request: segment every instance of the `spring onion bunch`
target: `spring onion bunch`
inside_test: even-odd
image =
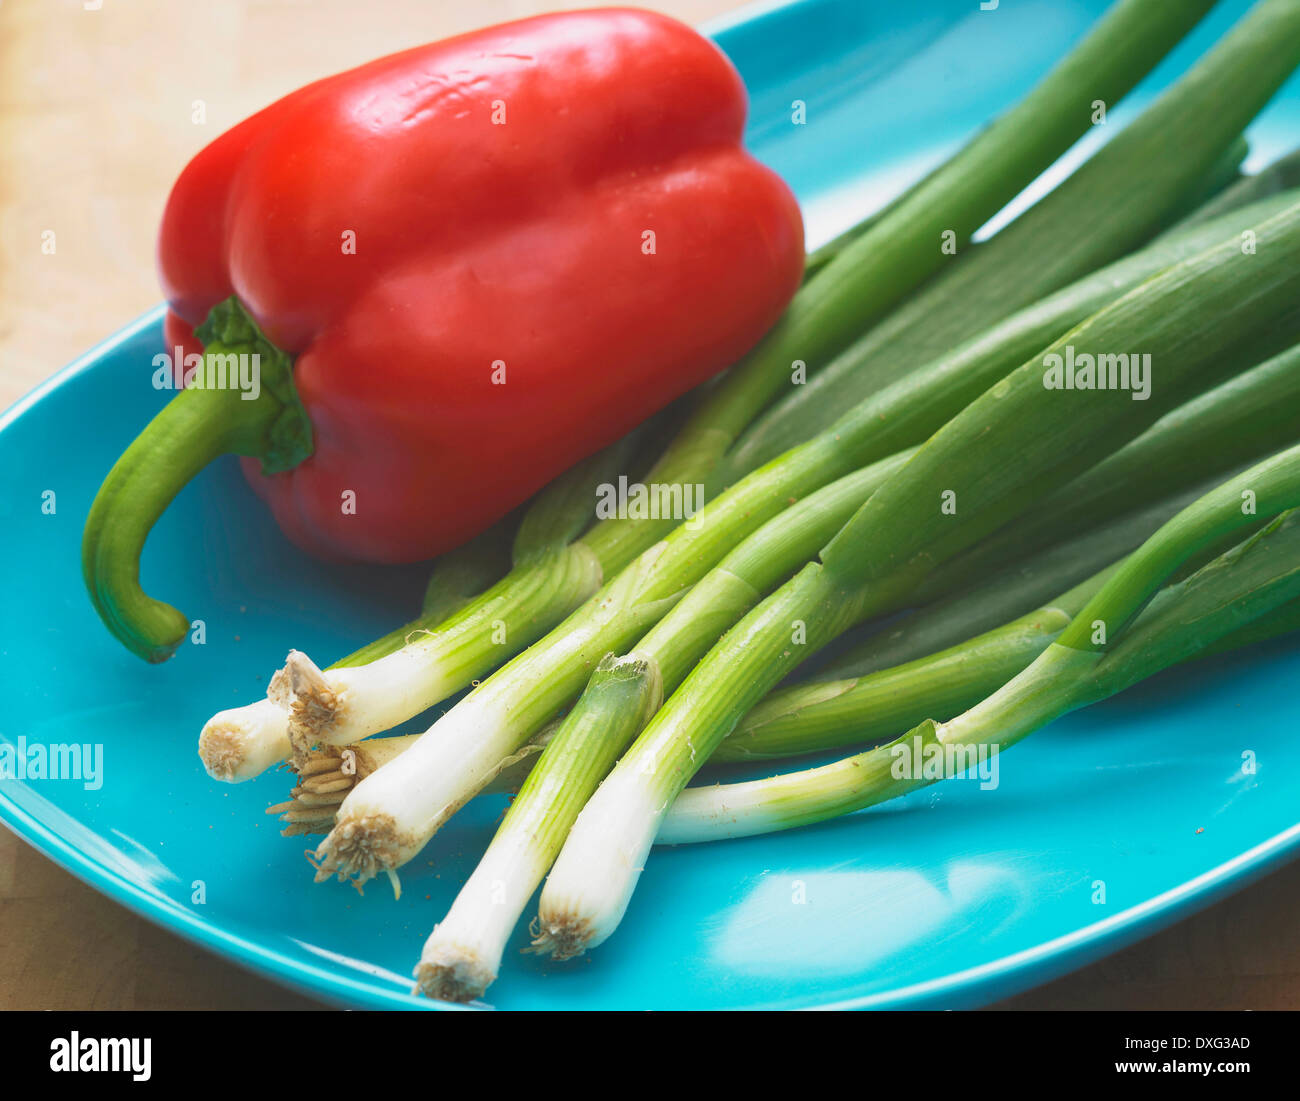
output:
[[[938,431],[896,475],[879,488],[812,563],[745,617],[693,670],[653,719],[579,815],[541,895],[539,946],[563,957],[577,953],[608,938],[621,918],[667,808],[744,714],[803,659],[851,626],[918,586],[938,565],[1021,514],[1096,457],[1132,438],[1236,349],[1266,330],[1293,344],[1300,333],[1300,205],[1257,227],[1259,251],[1249,256],[1233,241],[1169,269],[1097,314],[993,386]],[[1070,356],[1111,356],[1119,350],[1142,350],[1161,371],[1149,401],[1135,401],[1122,389],[1048,389],[1049,371]]]
[[[952,701],[971,696],[966,722],[1047,650],[1081,614],[1084,606],[1116,608],[1121,586],[1109,584],[1123,569],[1157,580],[1169,576],[1172,561],[1192,559],[1198,565],[1188,578],[1164,588],[1095,672],[1059,683],[1056,666],[1039,671],[1056,698],[1049,707],[1070,709],[1108,696],[1176,662],[1251,644],[1300,627],[1300,512],[1290,511],[1238,546],[1232,543],[1238,527],[1261,526],[1250,514],[1223,507],[1245,488],[1263,493],[1270,513],[1296,493],[1299,448],[1198,499],[1153,537],[1127,566],[1117,562],[1034,613],[951,649],[865,679],[875,684],[875,698],[837,716],[842,733],[856,722],[892,730],[909,709],[965,710]],[[687,788],[666,815],[656,844],[696,843],[795,827],[856,811],[960,771],[980,750],[997,752],[1015,742],[996,738],[1005,727],[984,717],[981,726],[966,726],[961,740],[941,734],[956,723],[924,721],[901,737],[841,762],[757,781]],[[577,752],[564,772],[537,770],[527,777],[488,852],[426,944],[417,972],[417,989],[431,996],[461,1002],[480,997],[494,979],[505,942],[545,866],[544,853],[558,848],[569,822],[550,815],[544,787],[551,784],[550,798],[569,799],[567,784],[584,776],[591,785],[609,764],[604,737],[587,743],[580,737],[566,739]],[[558,729],[602,712],[631,730],[652,710],[660,689],[646,660],[610,656],[600,663],[577,709]],[[914,777],[898,761],[918,761],[941,750],[959,764],[946,772],[927,768]],[[410,745],[410,737],[379,739],[368,744],[391,760]],[[796,752],[829,745],[807,724]],[[1188,516],[1219,513],[1217,525],[1188,523]],[[1204,565],[1197,554],[1220,544],[1229,547]],[[334,762],[323,762],[313,773],[324,780]],[[864,724],[854,740],[870,736]]]
[[[483,860],[427,942],[417,971],[418,989],[431,996],[462,1002],[480,997],[495,978],[505,942],[570,823],[571,815],[555,815],[553,806],[580,803],[612,762],[611,740],[590,730],[572,737],[566,730],[603,714],[630,732],[648,711],[650,663],[642,657],[617,659],[604,660],[579,704],[556,734],[567,742],[566,762],[548,770],[538,766],[525,783]],[[786,713],[799,727],[786,731],[785,745],[764,742],[763,721],[753,725],[754,742],[778,756],[871,737],[921,721],[904,717],[931,707],[953,715],[992,694],[1042,655],[1099,592],[1115,594],[1111,581],[1122,570],[1150,569],[1153,547],[1178,539],[1180,560],[1232,535],[1237,523],[1250,524],[1252,514],[1227,511],[1228,522],[1188,540],[1186,515],[1167,525],[1138,553],[1136,566],[1112,565],[1036,612],[949,650],[867,678],[833,716],[815,714],[826,700],[806,700],[804,714]],[[916,752],[915,732],[849,761],[762,781],[686,789],[665,818],[658,843],[698,842],[779,829],[837,815],[911,790],[914,784],[899,781],[896,763],[902,750]],[[1248,644],[1295,625],[1300,580],[1300,513],[1274,526],[1160,597],[1154,614],[1166,633],[1177,616],[1193,618],[1198,641],[1226,632],[1228,645]],[[1093,677],[1093,691],[1108,695],[1174,662],[1199,654],[1199,648],[1153,649],[1146,628],[1141,661],[1131,660],[1129,648],[1119,652],[1124,672]],[[1246,486],[1265,494],[1268,512],[1287,502],[1284,465],[1273,460],[1192,505],[1204,515]],[[626,669],[625,699],[610,695],[608,674]],[[1263,613],[1266,619],[1236,641],[1231,628]],[[861,776],[847,804],[845,777]],[[823,727],[829,717],[839,736],[827,741]],[[1215,619],[1188,609],[1206,609],[1210,593]],[[1300,450],[1289,459],[1293,487]],[[839,691],[839,686],[814,686],[815,691]],[[1153,574],[1168,577],[1168,561]],[[1082,697],[1061,692],[1078,707]],[[1280,604],[1284,615],[1266,615]],[[1162,665],[1147,660],[1156,652]]]
[[[544,780],[527,786],[498,831],[484,861],[492,874],[472,879],[428,941],[419,974],[421,990],[458,1001],[479,996],[495,976],[505,942],[577,814],[637,729],[626,712],[611,713],[601,698],[588,693],[576,705],[533,769]],[[770,714],[751,716],[713,754],[714,761],[746,756],[784,756],[844,744],[845,738],[875,737],[916,721],[917,688],[925,706],[959,709],[1024,667],[1067,624],[1070,609],[1102,582],[1096,576],[1060,598],[1055,605],[958,650],[859,684],[812,687],[794,707],[791,700],[774,699],[769,706],[793,712],[785,726]],[[832,485],[778,516],[731,554],[639,641],[626,659],[653,669],[664,692],[672,692],[723,631],[755,603],[759,593],[771,587],[773,575],[816,553],[818,530],[839,528],[855,500],[864,499],[909,456],[904,453]],[[1171,414],[1127,447],[1149,463],[1158,451],[1177,445],[1184,453],[1199,446],[1225,463],[1233,457],[1232,444],[1258,452],[1268,450],[1269,428],[1292,439],[1300,430],[1300,353],[1293,350],[1217,391],[1198,400],[1217,409],[1212,426],[1197,409]],[[512,879],[493,857],[498,847],[516,855]],[[857,734],[864,710],[870,714],[871,731]],[[1263,411],[1267,423],[1255,427],[1248,416]],[[483,935],[471,941],[466,931],[479,928]],[[1225,441],[1218,430],[1235,425]],[[502,893],[518,905],[505,906]]]
[[[1121,558],[1211,487],[1204,484],[1123,516],[1097,530],[1010,567],[969,591],[934,604],[840,657],[813,680],[773,692],[746,715],[710,759],[710,763],[784,758],[870,740],[955,705],[944,700],[981,698],[1027,664],[1062,630],[1080,602],[1096,590]],[[286,823],[285,834],[327,833],[346,794],[361,779],[414,745],[419,734],[370,739],[353,746],[312,751],[289,800],[267,809]],[[516,792],[562,724],[557,722],[548,726],[502,765],[483,793]],[[580,801],[572,787],[562,786],[570,813]],[[1184,444],[1192,449],[1214,441],[1185,436]],[[622,745],[618,735],[588,752]],[[589,714],[588,734],[601,729]],[[575,710],[580,713],[589,706],[584,696]],[[514,828],[509,817],[500,830]],[[669,617],[683,611],[685,601]]]

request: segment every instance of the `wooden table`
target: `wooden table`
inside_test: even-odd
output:
[[[0,408],[159,299],[152,254],[162,203],[178,170],[199,147],[255,109],[308,80],[402,47],[556,6],[540,0],[230,0],[5,0],[0,9]],[[0,829],[0,1008],[310,1008],[315,1004],[252,976],[127,913]],[[1300,1008],[1300,870],[1297,863],[1204,913],[1117,956],[1007,1004],[1021,1008]],[[736,0],[639,0],[694,23],[737,6]],[[41,250],[45,231],[54,232],[54,253]],[[564,0],[567,7],[599,6],[591,0]],[[205,121],[193,122],[201,100]]]

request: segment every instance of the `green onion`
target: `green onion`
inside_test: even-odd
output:
[[[660,710],[580,814],[542,893],[540,936],[559,955],[571,955],[608,938],[622,917],[663,815],[690,778],[753,705],[801,661],[844,630],[909,593],[941,563],[1013,518],[1096,459],[1134,436],[1215,369],[1222,357],[1260,331],[1300,334],[1300,214],[1300,205],[1257,227],[1258,254],[1246,255],[1234,241],[1170,268],[1094,316],[988,390],[935,434],[901,471],[878,489],[813,562],[746,616],[698,665]],[[1109,355],[1119,350],[1148,353],[1159,372],[1150,400],[1136,401],[1124,390],[1048,389],[1049,370],[1068,355]]]
[[[1227,212],[1300,186],[1300,149],[1279,158],[1259,173],[1244,177],[1198,207],[1169,232],[1210,221]]]
[[[372,641],[332,664],[331,669],[366,665],[400,649],[407,643],[413,632],[438,625],[461,609],[509,572],[511,561],[511,546],[520,517],[517,509],[460,547],[449,552],[436,560],[425,590],[419,619]]]
[[[957,262],[816,376],[795,387],[751,426],[727,459],[728,469],[741,474],[826,427],[840,410],[1034,300],[1130,250],[1160,228],[1300,62],[1300,7],[1291,0],[1263,0],[1198,64],[1052,192],[961,262]]]
[[[944,770],[944,776],[962,772],[974,761],[976,747],[998,753],[1061,715],[1110,696],[1174,664],[1205,651],[1212,644],[1239,630],[1236,644],[1256,641],[1300,621],[1300,512],[1300,448],[1293,448],[1243,473],[1188,507],[1114,570],[1103,585],[1035,661],[973,707],[948,722],[926,721],[892,742],[829,765],[749,783],[696,789],[677,800],[659,838],[664,843],[743,836],[802,825],[847,813],[911,791],[934,779],[916,768],[899,768],[900,759],[914,763],[943,750],[966,764]],[[1243,493],[1257,497],[1259,517],[1279,515],[1277,520],[1181,582],[1167,588],[1142,610],[1177,565],[1226,534],[1255,520],[1242,509]],[[1267,615],[1275,618],[1261,626],[1249,626]]]
[[[479,865],[458,894],[452,908],[427,939],[416,973],[418,989],[429,996],[465,1002],[479,997],[495,979],[508,936],[558,850],[586,795],[575,796],[575,789],[589,794],[612,765],[618,752],[660,704],[662,697],[655,663],[638,655],[620,658],[609,655],[598,664],[577,708],[565,719],[522,786]],[[556,807],[572,809],[569,815],[554,813]],[[611,726],[623,736],[608,737]]]

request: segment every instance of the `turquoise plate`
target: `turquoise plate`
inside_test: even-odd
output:
[[[1165,676],[1055,725],[1004,759],[996,792],[959,779],[841,821],[790,834],[654,852],[622,929],[590,959],[555,966],[512,951],[490,1000],[499,1008],[948,1007],[980,1005],[1044,981],[1149,933],[1286,860],[1296,852],[1300,641],[1286,640]],[[461,814],[405,872],[401,902],[378,883],[362,899],[344,885],[312,886],[301,840],[284,840],[262,810],[289,786],[281,772],[238,787],[207,780],[195,754],[196,733],[211,712],[259,697],[290,644],[323,656],[340,654],[405,619],[417,604],[424,570],[333,567],[309,560],[286,544],[231,462],[218,463],[182,493],[154,532],[143,561],[144,582],[207,624],[207,639],[159,668],[144,665],[109,639],[82,592],[78,556],[81,526],[102,474],[166,397],[150,387],[151,357],[163,347],[157,310],[76,361],[0,420],[3,740],[102,746],[99,780],[0,780],[0,817],[26,840],[111,898],[228,959],[341,1006],[431,1007],[408,994],[410,972],[424,938],[488,841],[502,801],[482,798]],[[760,5],[709,29],[740,67],[753,94],[752,144],[801,194],[815,245],[885,199],[1030,86],[1104,7],[1101,0],[1021,0],[984,13],[974,0],[912,4],[852,0]],[[1228,1],[1112,117],[1116,124],[1189,65],[1247,5]],[[1300,140],[1300,86],[1294,81],[1252,130],[1254,165]],[[807,125],[790,125],[793,100],[807,104]]]

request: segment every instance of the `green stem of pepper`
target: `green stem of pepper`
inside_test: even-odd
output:
[[[190,619],[174,607],[147,595],[139,584],[139,559],[149,531],[180,490],[211,462],[225,453],[257,457],[268,474],[290,469],[312,453],[310,423],[293,387],[291,359],[267,340],[234,297],[216,306],[196,334],[205,345],[204,366],[143,431],[117,461],[98,492],[87,519],[82,546],[83,575],[93,603],[108,628],[129,650],[153,664],[168,659],[190,630]],[[220,357],[253,355],[260,384],[255,391],[220,385],[229,378],[230,361]]]

